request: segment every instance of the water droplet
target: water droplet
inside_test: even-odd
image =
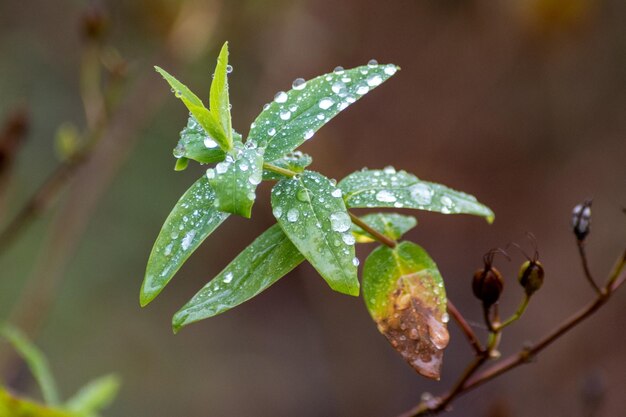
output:
[[[371,68],[376,68],[378,65],[378,61],[375,59],[370,59],[372,60],[368,61],[368,67]]]
[[[333,72],[336,74],[343,74],[344,72],[344,68],[340,66],[338,66],[334,68]]]
[[[221,162],[216,165],[215,169],[218,174],[223,174],[227,171],[230,164],[226,162]]]
[[[242,161],[239,165],[240,170],[245,172],[246,171],[249,169],[249,166],[247,162],[246,161]]]
[[[367,82],[368,86],[373,87],[380,85],[382,82],[382,77],[379,76],[379,75],[375,75],[367,79]]]
[[[289,120],[291,116],[291,111],[285,110],[286,111],[281,111],[279,115],[282,120]]]
[[[349,106],[349,103],[345,102],[341,102],[339,106],[338,105],[338,110],[341,111],[342,111]]]
[[[265,111],[269,109],[270,105],[271,104],[267,103],[263,105],[263,110]]]
[[[360,95],[363,95],[369,92],[369,86],[365,84],[360,84],[357,88],[356,93]]]
[[[299,212],[297,209],[293,208],[291,208],[287,213],[287,220],[290,222],[295,222],[298,220],[299,216]]]
[[[232,73],[233,69],[232,64],[231,66],[230,64],[226,66],[226,70],[227,74],[228,74]]]
[[[273,211],[274,217],[278,219],[279,218],[280,218],[283,212],[282,207],[279,206],[273,209]]]
[[[445,206],[445,207],[449,209],[452,208],[453,204],[453,201],[448,196],[445,196],[441,197],[441,204]]]
[[[430,339],[434,346],[438,349],[444,349],[448,345],[449,341],[449,333],[445,325],[437,320],[433,317],[429,317],[428,322],[428,330]]]
[[[208,170],[207,168],[206,175],[207,179],[209,179],[210,180],[215,178],[216,174],[214,169],[213,168],[209,168]]]
[[[231,272],[229,272],[224,276],[223,281],[225,283],[229,283],[231,282],[233,278],[233,273]]]
[[[207,136],[204,140],[204,146],[210,149],[215,148],[218,146],[217,142],[210,137],[211,136]]]
[[[311,139],[314,135],[314,133],[315,133],[313,129],[309,129],[304,132],[304,136],[303,136],[305,140],[307,140]]]
[[[377,201],[384,202],[394,202],[396,201],[396,197],[390,192],[386,190],[382,190],[377,193],[375,197]]]
[[[348,214],[344,212],[337,212],[330,215],[331,227],[333,231],[340,232],[344,232],[350,229],[351,225],[351,220]]]
[[[409,332],[409,338],[413,340],[417,340],[419,337],[419,333],[417,329],[416,328],[412,328]]]
[[[443,313],[441,320],[444,323],[448,323],[450,318],[448,313]]]
[[[301,90],[305,88],[306,86],[306,81],[302,78],[296,78],[292,83],[292,88],[295,90]]]
[[[346,85],[341,82],[336,82],[332,85],[331,89],[335,94],[339,94],[344,93],[345,95],[346,89]]]
[[[331,195],[336,198],[338,198],[342,196],[342,190],[338,188],[331,192]]]
[[[181,242],[181,246],[183,250],[188,250],[191,245],[192,241],[196,234],[196,230],[192,230],[187,233],[186,233]]]
[[[167,245],[164,251],[164,255],[166,256],[170,256],[172,252],[173,247],[173,243],[171,243]]]
[[[318,104],[321,109],[326,110],[330,108],[334,103],[334,102],[332,99],[328,98],[324,98],[320,100],[319,104]]]
[[[395,74],[397,70],[397,68],[396,66],[392,64],[387,64],[384,69],[384,73],[391,76]]]
[[[296,196],[299,201],[304,202],[308,202],[310,201],[310,197],[308,191],[305,189],[301,189],[297,191]]]
[[[255,185],[259,185],[262,180],[262,171],[259,170],[251,175],[248,180],[250,184]]]
[[[422,205],[426,205],[431,203],[432,197],[432,192],[431,188],[427,185],[422,183],[418,183],[410,187],[410,193],[411,197],[417,204]]]
[[[352,261],[352,263],[353,265],[358,267],[360,263],[360,260],[356,257],[354,257]]]
[[[324,114],[320,113],[315,117],[319,120],[324,120],[325,118]]]
[[[274,136],[276,133],[276,129],[274,128],[270,128],[267,132],[269,136]]]
[[[346,245],[354,245],[356,240],[355,241],[355,237],[349,232],[348,233],[344,233],[342,236],[342,239]]]
[[[288,97],[287,93],[284,92],[284,91],[280,91],[274,95],[274,101],[277,103],[284,103],[287,101]]]
[[[184,157],[186,150],[184,146],[185,145],[179,144],[174,148],[173,153],[174,157],[178,159],[178,158]]]

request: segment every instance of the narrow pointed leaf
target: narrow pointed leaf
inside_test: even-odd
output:
[[[66,403],[65,408],[75,412],[82,417],[89,417],[97,415],[97,413],[110,405],[117,395],[120,385],[120,381],[118,377],[114,375],[108,375],[91,381],[82,388],[71,398]]]
[[[170,84],[175,94],[185,105],[200,125],[218,144],[223,150],[227,151],[232,148],[232,139],[229,139],[220,123],[210,111],[205,107],[200,99],[183,84],[164,70],[159,67],[155,67],[156,71]]]
[[[393,249],[382,246],[373,251],[366,260],[363,271],[363,295],[368,309],[380,331],[411,366],[421,375],[434,379],[439,379],[443,352],[449,341],[449,335],[447,329],[446,297],[442,278],[435,263],[421,247],[410,242],[402,242]]]
[[[173,319],[173,327],[176,332],[184,326],[222,313],[254,297],[266,289],[302,262],[304,258],[278,225],[274,225],[267,230],[245,249],[221,272],[203,288],[182,308],[175,315]]]
[[[322,75],[308,81],[300,80],[294,81],[293,89],[287,92],[281,92],[277,93],[274,100],[261,112],[252,125],[248,139],[262,147],[266,147],[266,160],[271,161],[279,158],[283,155],[294,150],[304,142],[312,137],[314,133],[341,111],[345,109],[364,95],[388,79],[397,71],[398,67],[392,64],[386,65],[369,65]]]
[[[208,182],[207,178],[203,176],[198,180],[184,193],[171,212],[163,225],[154,245],[148,261],[145,277],[141,288],[140,299],[141,306],[145,306],[157,296],[187,259],[197,248],[229,215],[219,211],[214,206],[215,193]]]
[[[250,148],[237,149],[234,156],[229,154],[225,160],[217,164],[215,168],[211,168],[207,170],[207,176],[211,185],[215,191],[216,196],[214,204],[217,209],[221,211],[240,215],[247,218],[251,217],[251,210],[256,197],[255,193],[257,185],[262,181],[262,172],[263,158],[262,154],[258,149]]]
[[[190,116],[187,124],[180,134],[180,138],[176,147],[174,148],[173,153],[176,158],[185,158],[193,160],[203,164],[218,162],[224,160],[225,154],[218,144],[202,127],[193,116]]]
[[[485,217],[487,221],[491,223],[495,217],[493,211],[476,200],[474,196],[451,189],[443,185],[420,180],[412,174],[389,167],[382,170],[363,170],[352,173],[342,180],[338,185],[343,192],[347,208],[380,207],[410,208],[437,212],[447,214],[458,214],[462,213]]]
[[[231,145],[233,144],[232,135],[232,127],[230,107],[227,69],[228,67],[228,42],[225,42],[218,57],[216,68],[214,73],[210,91],[210,111],[219,122]]]
[[[45,403],[53,406],[59,404],[59,398],[58,391],[47,360],[41,351],[18,329],[8,325],[0,325],[0,335],[6,339],[24,361],[37,382],[41,390]]]
[[[340,192],[329,179],[316,172],[306,171],[296,177],[282,180],[273,188],[271,200],[274,215],[284,232],[299,250],[327,282],[333,290],[350,295],[358,296],[359,288],[355,258],[354,238],[350,232],[351,222]]]
[[[271,162],[272,165],[298,173],[303,172],[305,168],[312,163],[312,157],[299,151],[294,151],[296,152],[289,153],[277,160]],[[263,172],[263,180],[278,180],[286,178],[286,177],[271,171],[265,170]]]
[[[396,213],[371,213],[359,218],[375,230],[393,240],[398,240],[403,234],[412,229],[417,225],[417,221],[413,216],[409,216]],[[367,243],[376,241],[376,239],[358,226],[353,224],[352,228],[352,232],[358,243]]]
[[[31,400],[19,398],[13,395],[0,386],[0,416],[3,417],[82,417],[73,412],[57,409],[47,407]]]

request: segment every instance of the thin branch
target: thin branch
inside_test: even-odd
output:
[[[584,240],[577,239],[577,245],[582,264],[583,269],[585,276],[587,280],[596,292],[596,293],[600,294],[601,290],[594,280],[590,270],[588,264],[586,253]]]
[[[473,330],[469,324],[460,312],[448,298],[447,305],[447,309],[450,315],[455,321],[461,329],[476,354],[481,354],[484,350],[478,338]]]
[[[392,249],[396,247],[397,243],[396,241],[391,239],[377,231],[371,227],[357,216],[350,212],[349,213],[350,217],[353,223],[355,224],[368,233],[373,236],[376,240]]]
[[[476,376],[471,377],[477,369],[484,361],[477,365],[480,357],[475,358],[462,375],[461,380],[465,379],[460,388],[457,382],[452,389],[440,397],[438,401],[426,403],[421,403],[398,417],[411,417],[429,414],[437,414],[442,411],[456,398],[493,379],[523,364],[527,363],[534,357],[583,321],[591,316],[609,300],[612,295],[626,280],[626,273],[622,273],[626,265],[626,250],[618,260],[605,285],[590,304],[571,316],[542,338],[537,343],[522,350],[500,361]],[[493,343],[490,342],[487,348],[488,353],[492,350],[491,346],[496,346],[499,333],[491,333]],[[470,376],[465,378],[469,371]]]

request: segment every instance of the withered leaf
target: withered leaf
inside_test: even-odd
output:
[[[447,326],[446,297],[442,278],[436,265],[422,247],[410,242],[402,242],[393,249],[382,246],[373,251],[365,262],[363,274],[363,294],[369,311],[381,332],[391,344],[418,373],[432,379],[439,379],[443,356],[443,352],[449,341]]]

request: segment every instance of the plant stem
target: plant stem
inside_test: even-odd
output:
[[[587,280],[596,292],[597,294],[601,294],[601,290],[594,280],[589,268],[585,248],[585,244],[583,240],[577,239],[577,245],[582,264],[584,273]]]
[[[297,175],[297,173],[293,171],[284,168],[268,163],[263,162],[263,168],[267,170],[287,177],[291,178]]]
[[[350,212],[348,212],[353,223],[360,227],[365,231],[371,235],[379,242],[393,249],[397,246],[397,242],[382,234],[371,227],[357,216]]]
[[[522,315],[526,309],[530,300],[530,298],[526,293],[520,305],[515,313],[510,317],[502,323],[495,326],[495,331],[501,331],[505,327],[509,325],[519,319]]]
[[[478,338],[473,330],[469,324],[460,312],[448,298],[447,305],[447,309],[449,313],[461,329],[470,344],[474,350],[476,354],[481,354],[483,350],[482,346]]]

